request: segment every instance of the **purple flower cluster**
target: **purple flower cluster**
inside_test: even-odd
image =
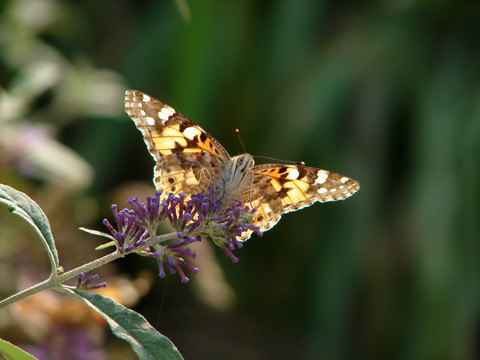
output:
[[[224,206],[220,201],[215,201],[212,189],[208,195],[200,194],[192,195],[187,201],[187,196],[181,192],[177,197],[170,193],[165,202],[160,201],[160,193],[156,193],[154,197],[147,197],[146,202],[139,202],[138,197],[127,201],[131,208],[118,211],[116,205],[111,206],[117,226],[117,230],[105,218],[104,223],[113,235],[118,251],[122,253],[136,252],[142,255],[156,258],[158,263],[160,277],[166,277],[166,270],[172,274],[177,273],[181,276],[183,282],[189,281],[183,271],[182,266],[197,274],[199,270],[184,260],[188,258],[194,259],[197,254],[191,250],[190,245],[206,237],[210,237],[219,248],[236,263],[239,259],[233,255],[232,251],[243,246],[239,240],[243,233],[255,232],[261,236],[262,234],[258,227],[253,224],[253,214],[256,209],[251,209],[240,201],[232,201],[228,206]],[[164,219],[168,221],[177,232],[174,236],[157,235],[158,226]]]
[[[107,286],[106,282],[104,282],[97,284],[91,284],[94,282],[98,280],[100,276],[96,275],[91,275],[86,278],[85,279],[85,274],[82,272],[78,274],[76,287],[77,289],[90,290],[101,288]]]

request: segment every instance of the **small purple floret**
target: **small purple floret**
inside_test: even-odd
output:
[[[91,284],[91,283],[96,281],[100,278],[99,277],[96,273],[96,275],[91,275],[86,278],[85,279],[85,274],[82,272],[78,274],[76,289],[80,289],[87,290],[92,290],[100,288],[105,287],[107,286],[106,282],[104,282],[97,284]]]
[[[237,263],[239,260],[238,258],[234,256],[232,252],[224,245],[221,248],[221,249],[227,256],[231,258],[233,263]]]

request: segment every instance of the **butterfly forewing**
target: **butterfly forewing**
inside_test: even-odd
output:
[[[213,179],[218,175],[223,163],[230,161],[230,157],[226,150],[210,135],[195,123],[171,107],[158,100],[139,91],[130,90],[125,93],[125,107],[128,114],[134,121],[137,127],[142,133],[149,151],[156,161],[154,182],[158,191],[162,191],[162,199],[166,198],[170,192],[176,194],[183,192],[189,195],[193,193],[206,192]]]

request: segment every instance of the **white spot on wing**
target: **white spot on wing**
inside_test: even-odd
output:
[[[143,94],[143,101],[145,102],[149,102],[151,100],[150,96],[149,96],[145,94]]]
[[[325,183],[328,177],[328,173],[323,171],[318,171],[317,176],[316,180],[315,178],[315,183],[317,184],[321,184]]]
[[[148,125],[153,125],[151,126],[155,125],[155,119],[151,117],[145,117],[146,122],[147,120]]]
[[[143,116],[147,115],[146,114],[146,112],[144,110],[140,110],[140,114]]]
[[[349,178],[347,177],[342,177],[340,181],[343,183],[345,183],[349,181]]]
[[[290,167],[288,177],[286,178],[291,179],[293,180],[298,179],[299,175],[299,173],[297,169],[291,168]]]
[[[183,132],[184,136],[191,140],[197,135],[201,135],[201,132],[197,129],[193,127],[187,127]]]
[[[163,120],[164,122],[168,120],[170,117],[171,116],[175,114],[175,110],[167,105],[165,105],[158,113],[159,118]]]
[[[158,113],[159,118],[164,122],[168,120],[169,118],[170,117],[166,114],[160,111]]]
[[[327,191],[327,189],[325,188],[320,188],[318,191],[320,194],[328,192]]]
[[[169,116],[170,116],[174,115],[175,111],[174,109],[167,105],[163,105],[165,106],[161,109],[161,111]]]

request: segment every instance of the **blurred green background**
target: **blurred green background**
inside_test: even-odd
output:
[[[236,254],[241,261],[234,265],[217,249],[199,248],[200,274],[185,286],[177,276],[152,279],[151,290],[133,307],[176,344],[185,359],[480,359],[480,217],[480,3],[445,1],[376,1],[286,0],[280,1],[108,0],[104,1],[6,0],[0,6],[0,181],[25,192],[42,205],[51,222],[63,265],[68,269],[100,256],[91,250],[101,242],[75,230],[80,226],[102,229],[101,220],[110,216],[109,207],[114,202],[123,207],[129,197],[151,195],[153,162],[136,127],[122,109],[125,89],[137,89],[159,98],[194,120],[220,141],[233,156],[243,151],[233,130],[239,128],[248,153],[304,162],[355,178],[362,186],[357,194],[345,201],[314,206],[286,216],[261,238],[254,236]],[[3,297],[25,286],[25,279],[43,281],[48,271],[41,248],[20,240],[30,233],[2,207],[0,211]],[[113,265],[101,278],[109,282],[108,275],[129,274],[133,279],[146,270],[156,275],[155,262],[132,256]],[[111,359],[114,347],[128,348],[115,359],[135,357],[125,344],[107,336],[104,343]]]

